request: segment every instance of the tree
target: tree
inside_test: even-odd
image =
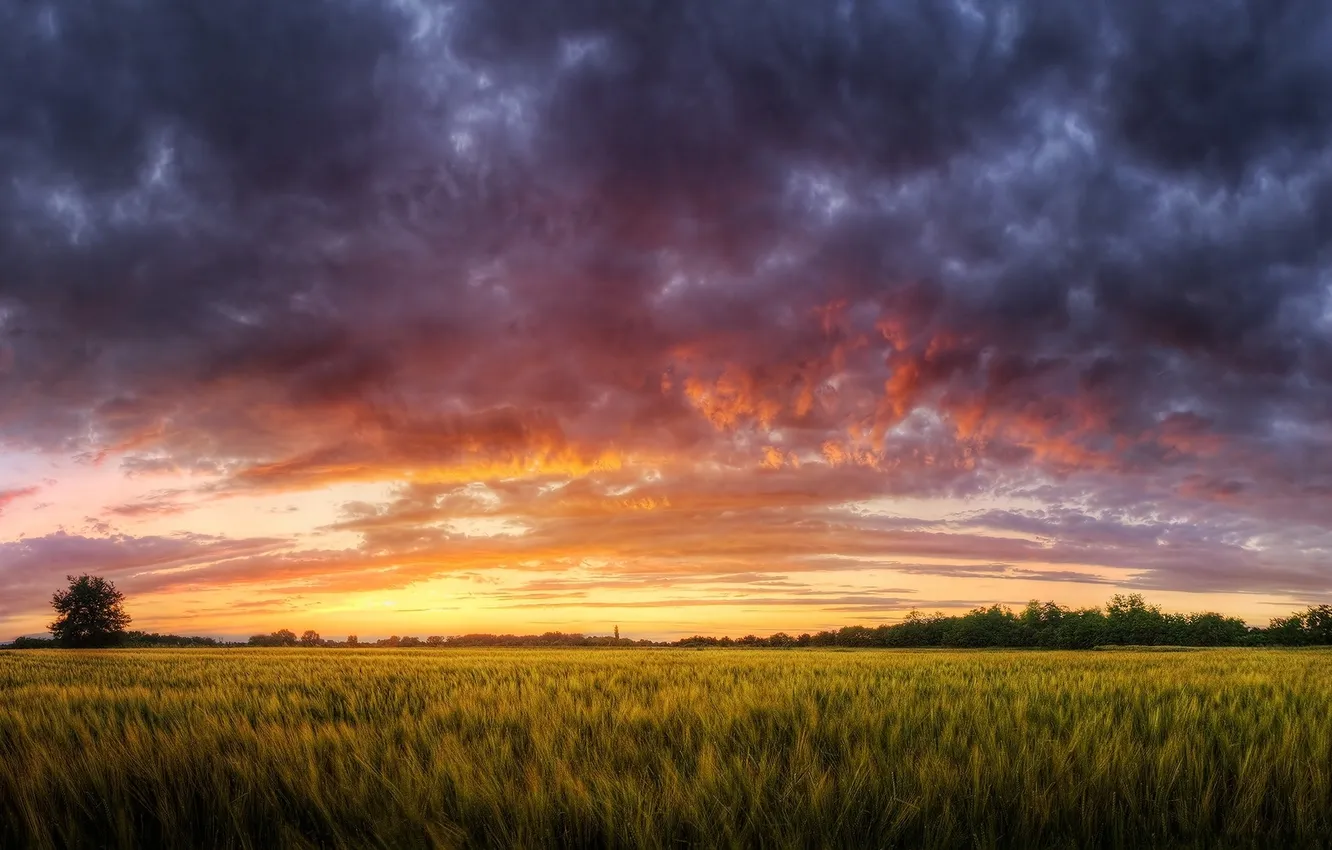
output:
[[[357,635],[349,635],[346,641],[346,645],[349,647],[355,647],[359,646],[359,640]]]
[[[315,630],[306,630],[299,640],[301,646],[308,647],[316,647],[321,645],[321,637]]]
[[[58,618],[48,628],[58,644],[65,647],[100,647],[116,645],[122,640],[131,619],[124,609],[124,595],[116,589],[113,583],[102,578],[85,574],[78,577],[68,575],[69,589],[56,592],[51,599]]]
[[[1163,643],[1166,621],[1159,606],[1147,604],[1141,595],[1136,593],[1128,595],[1115,594],[1106,606],[1106,620],[1109,643],[1131,645],[1154,645]]]
[[[286,629],[282,629],[267,635],[254,635],[249,640],[249,644],[253,646],[274,647],[294,647],[299,644],[299,640],[293,631]]]
[[[8,648],[17,649],[42,649],[49,648],[57,644],[53,639],[45,638],[37,638],[21,636],[14,639]]]
[[[271,637],[277,646],[286,647],[293,647],[298,645],[298,639],[293,631],[286,629],[281,629],[271,634]]]
[[[985,608],[976,608],[965,615],[952,620],[946,637],[947,645],[965,647],[1008,646],[1018,645],[1018,636],[1017,619],[1007,607],[997,604]]]
[[[1316,645],[1326,645],[1332,642],[1332,605],[1310,606],[1302,617],[1304,629],[1309,643]]]

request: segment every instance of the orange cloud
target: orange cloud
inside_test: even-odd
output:
[[[581,448],[572,444],[552,417],[509,409],[499,409],[476,414],[408,419],[383,419],[363,428],[356,437],[283,460],[253,465],[239,469],[226,480],[225,489],[306,489],[338,482],[374,481],[460,482],[524,476],[579,476],[598,471],[620,469],[625,457],[615,447]]]

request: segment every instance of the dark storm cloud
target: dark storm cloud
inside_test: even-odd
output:
[[[1275,153],[1302,155],[1319,152],[1329,141],[1332,107],[1327,100],[1330,63],[1327,47],[1332,28],[1326,8],[1315,2],[1179,2],[1165,9],[1148,2],[1125,3],[1125,42],[1113,91],[1117,128],[1127,142],[1162,164],[1185,171],[1215,169],[1234,174]]]
[[[1048,501],[1087,497],[1103,512],[1136,501],[1226,525],[1233,514],[1320,528],[1332,490],[1332,58],[1332,14],[1324,2],[1006,3],[532,1],[255,3],[148,2],[17,4],[0,13],[0,216],[0,435],[11,445],[124,457],[127,471],[198,470],[226,476],[225,490],[295,487],[457,468],[474,477],[544,468],[568,471],[700,462],[835,470],[791,486],[828,499],[1043,489]]]

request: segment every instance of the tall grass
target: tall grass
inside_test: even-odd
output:
[[[148,847],[678,846],[686,844],[744,847],[1319,846],[1332,837],[1332,653],[1315,650],[1213,650],[1185,653],[622,651],[164,651],[0,654],[0,842],[11,847]]]

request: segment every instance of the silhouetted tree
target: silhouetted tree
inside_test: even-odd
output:
[[[121,643],[131,619],[124,609],[124,596],[111,581],[85,574],[78,577],[68,575],[69,589],[56,592],[51,599],[58,618],[48,627],[58,645],[65,647],[104,647]]]
[[[48,649],[58,645],[53,639],[45,638],[37,638],[21,636],[15,639],[9,646],[9,648],[16,649]]]
[[[299,644],[299,640],[294,632],[286,629],[282,629],[267,635],[256,635],[251,637],[248,642],[250,646],[278,647],[294,647]]]
[[[359,640],[357,635],[349,635],[346,641],[346,645],[353,648],[359,646]]]
[[[300,645],[306,647],[315,647],[320,646],[322,642],[319,634],[313,630],[306,630],[302,635],[299,640]]]
[[[185,636],[129,631],[124,638],[121,645],[128,647],[166,647],[175,648],[216,647],[224,645],[222,641],[213,638],[198,636]]]

